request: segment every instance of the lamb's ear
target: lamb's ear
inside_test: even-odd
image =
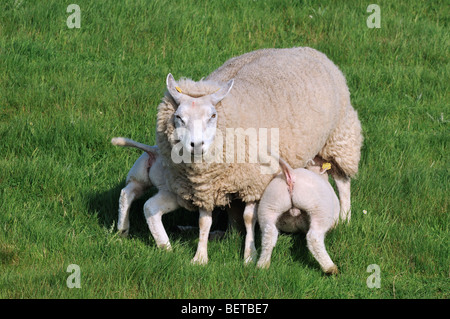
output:
[[[224,86],[216,92],[211,95],[211,101],[212,105],[215,105],[221,101],[230,91],[234,83],[234,79],[231,79],[231,80],[227,82],[225,86]]]
[[[169,92],[177,104],[180,104],[183,95],[180,88],[179,89],[178,85],[173,76],[170,72],[167,77],[166,82],[167,88]]]

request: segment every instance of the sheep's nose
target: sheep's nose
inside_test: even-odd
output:
[[[197,145],[193,142],[190,143],[190,146],[193,148],[201,146],[205,145],[204,144],[203,140],[201,143],[197,143]]]

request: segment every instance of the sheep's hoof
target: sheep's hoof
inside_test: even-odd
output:
[[[345,211],[346,210],[341,210],[340,213],[340,220],[344,222],[348,222],[346,223],[349,224],[351,219],[351,210]]]
[[[270,266],[270,261],[266,262],[262,262],[260,260],[257,264],[257,268],[264,269],[268,269]]]
[[[256,249],[246,254],[244,254],[244,265],[248,265],[256,261],[257,257],[257,253]]]
[[[337,275],[339,273],[338,269],[336,265],[334,265],[330,267],[326,270],[325,271],[326,274],[329,275]]]
[[[158,245],[158,248],[166,251],[172,251],[172,248],[169,242],[165,243],[167,244],[162,244]]]
[[[208,258],[204,256],[200,256],[196,254],[192,260],[191,259],[191,264],[196,265],[206,265],[208,262]]]
[[[254,262],[254,260],[252,256],[250,256],[244,259],[244,265],[246,266]]]
[[[123,230],[119,230],[119,236],[122,237],[128,237],[129,231],[129,229],[121,229]]]

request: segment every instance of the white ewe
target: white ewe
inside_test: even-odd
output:
[[[235,196],[247,203],[247,221],[253,221],[256,216],[254,208],[272,178],[272,174],[262,174],[263,164],[249,160],[257,156],[258,150],[245,147],[244,163],[235,160],[239,155],[238,150],[240,145],[231,151],[227,144],[228,138],[218,138],[218,132],[222,132],[222,136],[231,129],[237,135],[245,135],[246,130],[275,129],[279,132],[279,145],[270,145],[271,149],[284,158],[294,167],[305,167],[308,160],[312,159],[317,155],[331,163],[335,170],[331,172],[339,191],[341,211],[339,216],[344,220],[350,220],[350,178],[357,173],[362,141],[361,128],[357,113],[351,105],[349,91],[343,74],[325,55],[311,48],[294,48],[290,49],[268,49],[256,51],[231,59],[204,80],[197,82],[183,78],[176,82],[170,74],[167,78],[167,93],[158,107],[156,138],[165,167],[165,176],[169,190],[176,195],[178,203],[185,207],[194,205],[200,209],[200,239],[194,262],[207,263],[206,239],[211,225],[211,213],[215,206],[227,206]],[[269,144],[266,138],[257,135],[257,145],[266,150]],[[188,156],[179,161],[177,154],[180,150],[180,145]],[[216,161],[204,161],[211,153],[215,154]]]

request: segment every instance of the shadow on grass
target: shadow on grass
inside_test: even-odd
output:
[[[312,254],[309,250],[307,246],[306,234],[301,232],[299,233],[291,234],[293,240],[293,244],[291,248],[292,257],[294,262],[298,262],[298,263],[312,271],[320,271],[325,277],[326,274],[322,272],[319,262],[314,258]],[[327,251],[330,255],[330,257],[339,269],[339,260],[336,260],[335,256],[332,255],[327,244],[327,240],[325,237],[325,246]]]
[[[125,184],[123,181],[110,189],[102,192],[92,192],[87,194],[87,206],[90,213],[97,216],[98,223],[103,227],[117,231],[117,225],[119,202],[120,193]],[[198,237],[198,212],[191,212],[181,208],[163,215],[162,221],[171,242],[179,240],[189,242]],[[144,215],[143,206],[148,199],[157,193],[157,188],[151,188],[143,195],[132,203],[129,214],[130,224],[129,237],[137,238],[150,244],[154,244],[153,240]],[[213,224],[210,231],[219,230],[226,230],[228,222],[227,215],[223,210],[218,209],[213,212]],[[181,231],[178,226],[191,226],[191,231]]]
[[[305,233],[296,233],[290,235],[293,236],[293,244],[291,250],[292,255],[295,262],[297,262],[311,270],[320,270],[320,266],[314,258],[309,250],[307,246],[306,235]]]
[[[198,212],[192,212],[182,209],[178,209],[163,216],[163,224],[172,243],[178,241],[187,244],[194,254],[197,248],[198,230]],[[107,229],[117,230],[118,206],[121,189],[125,186],[124,182],[117,184],[112,188],[102,192],[92,192],[87,195],[87,204],[89,212],[97,216],[98,224]],[[154,188],[152,188],[140,198],[134,201],[130,208],[130,226],[129,237],[137,238],[142,241],[150,245],[156,245],[150,232],[143,211],[143,207],[146,201],[158,191]],[[306,236],[304,233],[288,234],[292,237],[293,243],[290,250],[294,261],[299,263],[313,270],[321,269],[318,263],[312,256],[307,247]],[[215,209],[213,213],[213,224],[210,231],[218,230],[229,231],[228,222],[228,216],[226,211],[222,209]],[[261,233],[258,223],[255,228],[255,244],[260,254],[261,240]],[[237,231],[242,238],[241,251],[243,257],[245,239],[245,228],[241,227]],[[182,231],[178,226],[189,226],[188,230]],[[243,226],[243,221],[239,220],[238,226]],[[244,207],[242,204],[238,204],[238,210]]]

